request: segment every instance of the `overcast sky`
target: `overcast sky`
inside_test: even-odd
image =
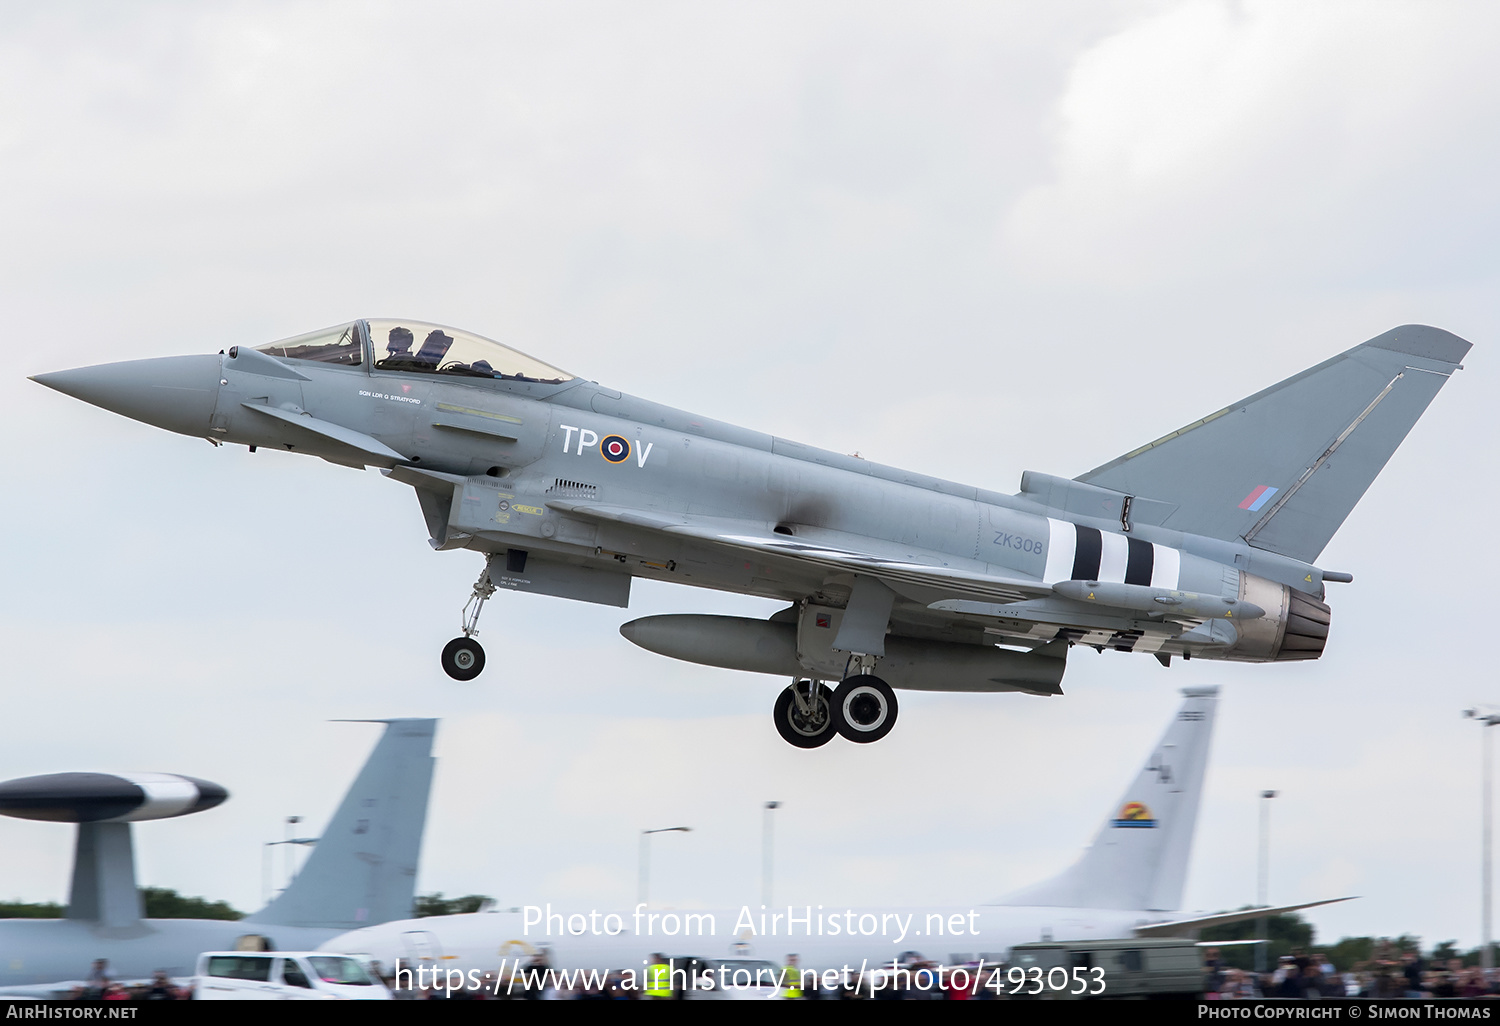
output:
[[[1216,911],[1255,900],[1256,794],[1275,787],[1270,900],[1361,899],[1311,913],[1320,938],[1405,932],[1478,944],[1480,730],[1460,710],[1500,697],[1494,666],[1496,382],[1500,7],[1476,3],[983,3],[6,4],[0,8],[0,302],[8,340],[0,383],[0,779],[67,770],[162,770],[219,781],[233,798],[212,813],[135,827],[141,882],[258,908],[262,848],[295,813],[320,830],[379,731],[331,717],[441,716],[420,889],[582,909],[633,903],[640,829],[691,825],[654,841],[652,897],[678,907],[759,901],[761,802],[778,799],[776,898],[804,904],[974,904],[1045,876],[1077,857],[1192,684],[1225,687],[1186,905]],[[482,561],[475,553],[431,553],[412,491],[382,478],[287,454],[219,448],[128,421],[27,382],[28,373],[253,344],[358,317],[384,314],[463,326],[622,391],[840,451],[1009,493],[1027,468],[1072,476],[1400,323],[1434,323],[1477,346],[1321,559],[1357,582],[1330,586],[1334,633],[1320,662],[1286,665],[1175,664],[1075,649],[1061,696],[903,694],[899,727],[881,744],[797,751],[778,739],[768,714],[783,681],[669,661],[625,643],[616,626],[652,612],[772,612],[772,603],[638,581],[630,611],[511,594],[492,601],[480,626],[491,665],[473,684],[451,682],[437,664]],[[0,819],[0,899],[66,900],[72,828]]]

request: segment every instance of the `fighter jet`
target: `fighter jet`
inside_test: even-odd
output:
[[[371,318],[256,347],[236,346],[218,354],[139,360],[37,375],[35,381],[122,415],[214,443],[283,449],[354,467],[373,467],[415,490],[433,548],[477,550],[486,563],[440,662],[455,680],[474,679],[486,661],[475,636],[482,607],[497,590],[530,592],[625,608],[636,577],[778,599],[788,605],[767,620],[703,615],[650,616],[621,626],[623,636],[650,651],[691,662],[792,678],[773,706],[777,729],[790,744],[812,749],[838,735],[862,744],[883,738],[898,719],[897,689],[1058,694],[1071,646],[1150,654],[1166,666],[1173,657],[1263,662],[1318,659],[1331,624],[1324,584],[1354,579],[1315,565],[1323,548],[1471,347],[1451,332],[1415,324],[1396,328],[1072,479],[1027,471],[1015,496],[950,482],[752,431],[620,393],[469,332],[401,319]]]

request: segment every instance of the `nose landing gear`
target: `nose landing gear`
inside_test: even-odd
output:
[[[485,664],[485,656],[482,647],[471,637],[454,638],[444,647],[441,657],[442,668],[451,678],[461,681],[470,681],[481,673]]]
[[[454,680],[469,681],[478,676],[485,667],[485,655],[483,649],[474,638],[477,633],[477,622],[485,602],[497,590],[490,580],[489,560],[474,587],[472,593],[463,610],[462,636],[447,643],[442,652],[441,663],[444,672]]]

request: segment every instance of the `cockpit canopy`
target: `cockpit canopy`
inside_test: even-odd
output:
[[[514,380],[554,385],[571,380],[574,376],[494,341],[466,331],[422,322],[406,320],[373,319],[354,322],[259,346],[258,351],[276,357],[351,366],[372,366],[375,370],[447,374],[474,378]]]

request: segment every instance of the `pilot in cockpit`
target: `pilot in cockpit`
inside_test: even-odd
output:
[[[414,335],[409,329],[402,327],[395,327],[390,330],[388,337],[386,362],[405,362],[412,360],[411,347],[414,341]]]

